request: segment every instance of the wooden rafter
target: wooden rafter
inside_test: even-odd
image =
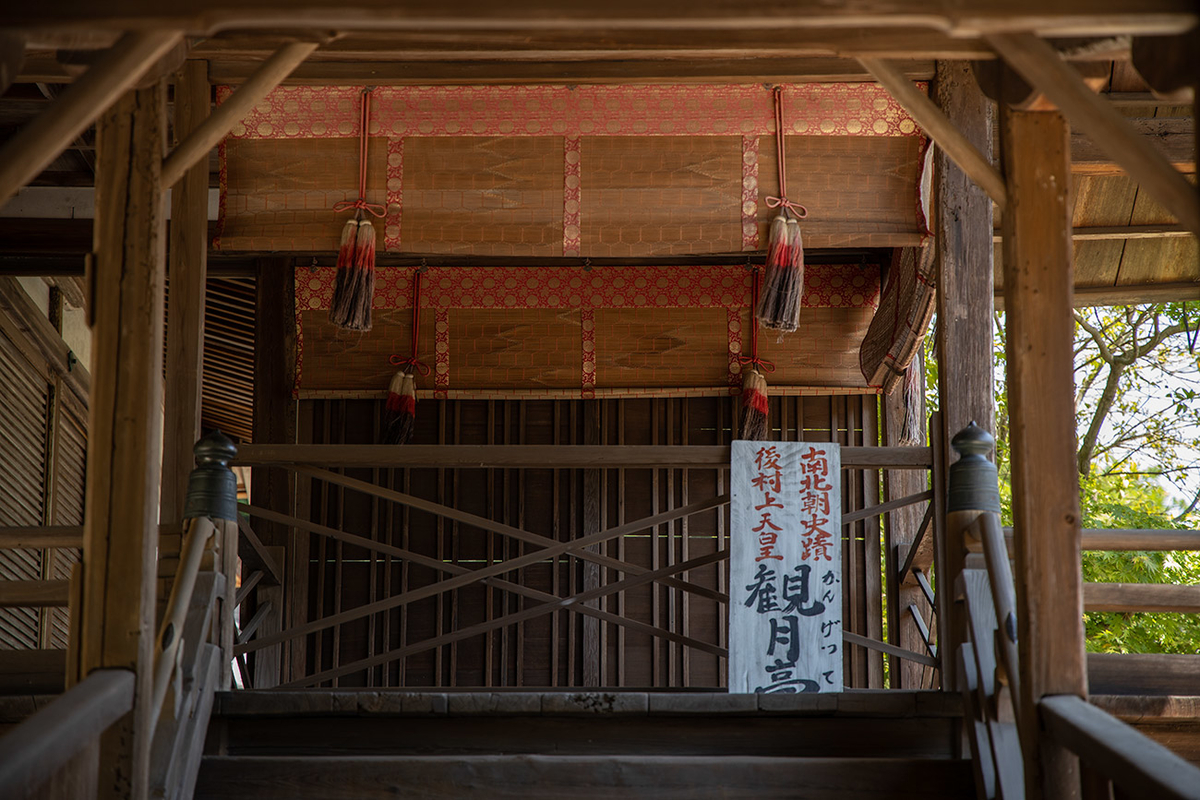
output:
[[[37,117],[8,142],[0,152],[0,206],[6,202],[43,170],[123,94],[137,83],[148,67],[180,42],[180,31],[160,29],[131,33],[123,37],[110,49],[48,109]]]
[[[195,164],[207,155],[250,110],[268,94],[312,52],[318,47],[318,43],[306,41],[286,44],[264,61],[249,79],[210,115],[206,118],[164,159],[162,169],[163,186],[171,187]]]
[[[1003,210],[1006,203],[1004,180],[1000,173],[958,129],[940,109],[896,68],[882,59],[860,57],[859,61],[909,114],[947,155]]]
[[[988,37],[989,41],[1010,65],[1060,108],[1072,123],[1081,129],[1188,229],[1200,236],[1200,194],[1160,153],[1149,146],[1120,114],[1084,84],[1073,67],[1062,60],[1048,43],[1031,34],[996,34]]]

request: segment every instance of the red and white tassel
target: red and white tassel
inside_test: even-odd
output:
[[[783,333],[793,332],[798,328],[804,281],[804,253],[801,229],[798,221],[784,214],[780,214],[772,221],[767,250],[765,282],[754,314],[763,327]]]
[[[415,393],[415,382],[413,374],[400,370],[392,378],[386,403],[387,418],[384,439],[384,444],[406,444],[412,439],[414,429],[416,400]]]
[[[743,388],[741,397],[742,401],[741,438],[745,440],[765,440],[769,437],[768,417],[769,409],[768,404],[767,383],[762,373],[751,365],[743,367]]]
[[[351,219],[344,228],[338,259],[338,269],[330,312],[330,321],[346,330],[369,331],[372,326],[371,312],[373,301],[375,278],[376,233],[373,226],[367,218],[359,221]]]

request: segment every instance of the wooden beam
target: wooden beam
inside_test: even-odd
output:
[[[136,84],[148,67],[180,41],[181,33],[177,30],[145,30],[125,35],[107,52],[49,108],[9,140],[0,152],[0,207],[43,170],[126,91]]]
[[[1166,748],[1076,696],[1064,695],[1044,698],[1039,705],[1041,719],[1050,737],[1075,753],[1092,769],[1114,781],[1122,796],[1141,798],[1193,800],[1200,796],[1200,770]]]
[[[83,526],[14,526],[12,527],[0,527],[0,549],[80,548],[83,544]]]
[[[69,593],[67,580],[0,580],[0,608],[35,607],[67,607]]]
[[[1071,234],[1073,241],[1116,241],[1179,238],[1195,235],[1177,224],[1166,223],[1161,224],[1114,226],[1089,226],[1073,228]],[[993,235],[994,242],[1002,242],[1002,232],[997,228]]]
[[[172,191],[168,270],[170,286],[166,341],[167,348],[160,520],[171,522],[180,520],[183,510],[183,498],[189,474],[195,465],[192,449],[200,434],[203,374],[205,308],[208,242],[207,231],[208,189],[207,164],[198,164],[188,170]],[[175,82],[175,141],[179,141],[198,128],[209,115],[211,96],[206,61],[186,61]]]
[[[585,59],[576,54],[543,55],[537,60],[516,60],[508,54],[494,59],[450,58],[410,61],[314,61],[302,65],[281,82],[285,85],[373,85],[384,86],[429,85],[624,84],[631,82],[677,84],[771,82],[776,83],[831,82],[862,82],[871,80],[871,74],[850,60],[828,57],[783,57],[753,53],[732,57],[719,52],[692,55],[690,59],[667,51],[641,56],[617,52],[603,58]],[[213,61],[213,79],[223,84],[239,84],[246,80],[251,65],[245,62]],[[932,60],[904,61],[903,73],[908,80],[929,80],[933,70]]]
[[[289,444],[295,441],[295,401],[292,396],[295,374],[295,335],[294,280],[291,256],[257,259],[257,278],[255,286],[254,353],[254,394],[253,439],[258,444]],[[251,470],[251,494],[256,504],[280,512],[291,510],[291,477],[285,469],[263,466]],[[287,546],[289,533],[286,527],[267,522],[256,531],[266,545]]]
[[[940,444],[947,455],[952,437],[974,420],[983,430],[994,431],[992,300],[993,292],[993,204],[986,194],[940,149],[934,154],[934,223],[937,266],[938,363],[946,366],[938,372]],[[941,61],[932,91],[936,105],[986,161],[991,159],[993,106],[980,91],[967,63]],[[943,689],[956,689],[957,671],[954,660],[959,643],[966,640],[966,619],[961,606],[951,601],[952,592],[943,592],[938,602],[938,633],[941,644]],[[936,566],[939,585],[948,588],[955,586],[965,558],[959,539],[951,536],[934,539],[941,553]],[[1006,190],[1009,205],[1014,200]]]
[[[195,163],[205,164],[209,153],[247,113],[269,93],[319,45],[315,42],[294,42],[283,46],[262,64],[249,79],[183,140],[164,161],[162,168],[163,185],[172,188]]]
[[[1189,654],[1132,654],[1088,653],[1087,662],[1090,694],[1158,696],[1157,703],[1159,710],[1169,706],[1165,701],[1167,696],[1182,696],[1194,698],[1200,695],[1200,656]],[[1200,717],[1200,707],[1191,716]]]
[[[93,378],[88,427],[88,463],[85,511],[83,607],[74,615],[81,626],[81,665],[84,676],[100,668],[123,668],[136,673],[135,710],[111,728],[102,745],[100,786],[104,797],[141,795],[148,779],[150,707],[157,534],[156,506],[160,471],[161,401],[163,343],[165,216],[159,168],[165,135],[165,86],[161,84],[126,94],[100,118],[97,128],[98,194],[102,199],[95,224]]]
[[[232,464],[242,466],[286,466],[308,464],[324,467],[432,468],[453,469],[489,468],[553,468],[560,469],[671,468],[713,469],[729,466],[730,449],[728,445],[706,446],[692,445],[656,446],[622,445],[407,445],[400,447],[381,445],[289,445],[245,444]],[[928,447],[842,447],[843,469],[928,469],[932,458]]]
[[[1188,229],[1200,236],[1200,193],[1159,153],[1146,143],[1120,114],[1086,86],[1072,66],[1062,60],[1048,43],[1031,34],[998,34],[987,37],[989,41],[1010,65],[1035,85],[1118,164]]]
[[[885,519],[884,532],[888,630],[889,643],[908,650],[923,650],[924,642],[914,619],[903,611],[910,605],[924,606],[918,587],[903,584],[908,564],[901,565],[905,553],[915,553],[932,516],[933,504],[929,502],[924,513],[914,505],[893,510]],[[904,391],[898,391],[882,397],[882,443],[886,446],[898,446],[905,429],[906,402]],[[929,485],[926,473],[907,471],[884,471],[882,478],[885,501],[918,493]],[[891,688],[920,689],[924,669],[922,665],[893,656],[890,662]],[[909,367],[924,374],[925,364],[923,347]],[[919,419],[926,419],[924,392],[917,398]],[[925,425],[919,425],[920,437],[918,444],[924,444],[926,437]]]
[[[1200,586],[1162,584],[1084,583],[1083,588],[1084,611],[1129,613],[1138,612],[1168,612],[1193,614],[1200,613]]]
[[[1045,695],[1086,694],[1082,617],[1078,486],[1075,466],[1075,413],[1073,401],[1073,320],[1072,313],[1073,251],[1070,234],[1068,127],[1058,113],[1016,112],[1001,108],[1001,138],[1010,205],[1003,217],[1007,336],[1007,367],[1021,670],[1020,715],[1028,799],[1069,796],[1079,788],[1077,768],[1071,755],[1046,737],[1037,724],[1037,704]]]
[[[428,6],[416,9],[384,0],[211,0],[205,3],[163,5],[150,0],[125,0],[118,6],[88,3],[83,0],[50,0],[20,5],[8,10],[6,24],[13,28],[140,29],[150,27],[178,27],[190,33],[209,35],[224,29],[288,29],[445,31],[526,29],[530,31],[586,30],[597,27],[614,31],[633,30],[677,32],[699,31],[860,29],[925,27],[962,37],[988,32],[1031,30],[1047,36],[1099,36],[1115,34],[1167,34],[1187,31],[1198,22],[1197,12],[1190,0],[1130,0],[1093,5],[1075,0],[1068,5],[1027,0],[978,0],[968,5],[927,0],[870,0],[854,3],[797,5],[786,0],[763,0],[749,14],[743,6],[714,0],[698,0],[684,7],[627,0],[563,4],[540,0],[517,0],[499,5],[489,0],[462,0],[452,8]]]
[[[979,149],[942,110],[897,69],[886,61],[874,58],[859,58],[859,61],[909,114],[960,169],[988,194],[1002,211],[1006,203],[1004,179],[991,163],[990,158],[982,154]]]
[[[1103,306],[1193,301],[1200,300],[1200,282],[1174,282],[1096,287],[1075,287],[1072,299],[1073,307],[1077,308]],[[995,296],[995,310],[1004,310],[1004,291],[997,288]]]

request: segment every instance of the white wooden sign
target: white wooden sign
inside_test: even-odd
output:
[[[730,693],[838,692],[843,690],[840,455],[839,445],[822,443],[734,441],[732,445],[731,544],[728,683]]]

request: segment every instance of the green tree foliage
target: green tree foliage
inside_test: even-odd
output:
[[[1083,528],[1195,529],[1200,527],[1200,360],[1188,347],[1188,337],[1200,324],[1200,311],[1179,304],[1079,309],[1076,314],[1075,373],[1078,449],[1076,453]],[[1200,615],[1092,613],[1084,614],[1089,651],[1192,653],[1200,651]],[[1200,552],[1088,552],[1083,554],[1083,575],[1086,582],[1200,584]],[[1003,316],[998,313],[995,321],[996,451],[1004,525],[1012,525]],[[932,357],[926,360],[928,387],[936,387],[938,365]]]

